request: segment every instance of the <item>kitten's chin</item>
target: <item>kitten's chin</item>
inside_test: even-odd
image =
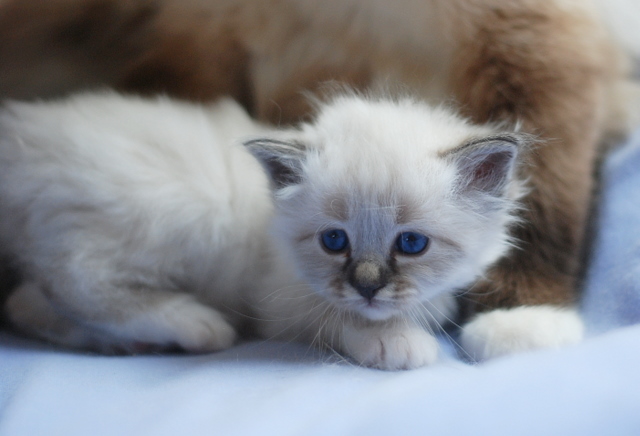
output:
[[[361,316],[372,321],[386,321],[399,313],[398,309],[374,300],[371,302],[363,302],[350,309],[356,312]]]

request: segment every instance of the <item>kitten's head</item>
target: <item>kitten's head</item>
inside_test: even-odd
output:
[[[468,285],[505,253],[509,245],[508,229],[522,189],[515,177],[517,156],[526,138],[516,133],[499,134],[489,127],[474,126],[443,109],[436,109],[411,100],[373,100],[355,96],[342,96],[321,107],[317,119],[294,132],[284,132],[282,136],[249,141],[246,146],[263,164],[273,181],[277,211],[275,237],[285,248],[301,276],[319,293],[339,307],[358,313],[370,319],[385,319],[410,310],[417,304]]]

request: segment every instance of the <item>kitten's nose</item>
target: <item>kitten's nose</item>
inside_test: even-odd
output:
[[[380,286],[376,285],[366,285],[362,286],[357,284],[351,284],[358,292],[362,296],[368,300],[371,301],[377,293],[384,285]]]
[[[372,300],[380,289],[382,289],[388,282],[386,271],[385,267],[376,262],[368,261],[364,261],[356,264],[350,272],[348,279],[349,284],[362,296],[368,300]]]

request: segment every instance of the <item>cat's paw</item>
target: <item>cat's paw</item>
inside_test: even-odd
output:
[[[223,317],[220,313],[187,297],[176,297],[154,308],[150,308],[121,327],[127,331],[127,336],[140,344],[151,347],[156,345],[172,347],[176,346],[189,352],[200,353],[218,351],[230,347],[236,339],[237,335],[235,330]]]
[[[462,347],[468,356],[476,360],[483,360],[524,351],[548,348],[557,348],[578,343],[584,336],[584,324],[576,310],[547,306],[523,306],[509,309],[499,309],[478,315],[470,322],[463,327],[460,341]]]
[[[379,327],[357,328],[350,326],[346,326],[343,332],[343,351],[361,365],[387,370],[411,369],[421,367],[432,363],[437,359],[439,346],[436,339],[424,330],[416,326],[398,327]]]
[[[237,335],[235,329],[223,318],[221,314],[205,306],[196,306],[189,309],[187,313],[182,315],[190,318],[184,318],[177,314],[171,316],[171,321],[174,326],[178,327],[175,332],[177,345],[189,352],[204,352],[217,351],[228,348],[235,342]]]

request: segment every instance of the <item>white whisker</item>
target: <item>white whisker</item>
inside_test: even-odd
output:
[[[451,344],[453,344],[457,351],[463,353],[467,359],[472,360],[472,356],[468,353],[464,349],[446,330],[437,320],[428,308],[421,303],[422,307],[425,309],[425,313],[429,315],[433,320],[433,324],[435,324],[441,333],[448,339]],[[424,301],[429,304],[433,308],[442,316],[459,329],[462,328],[456,323],[439,310],[433,303],[428,300]]]

